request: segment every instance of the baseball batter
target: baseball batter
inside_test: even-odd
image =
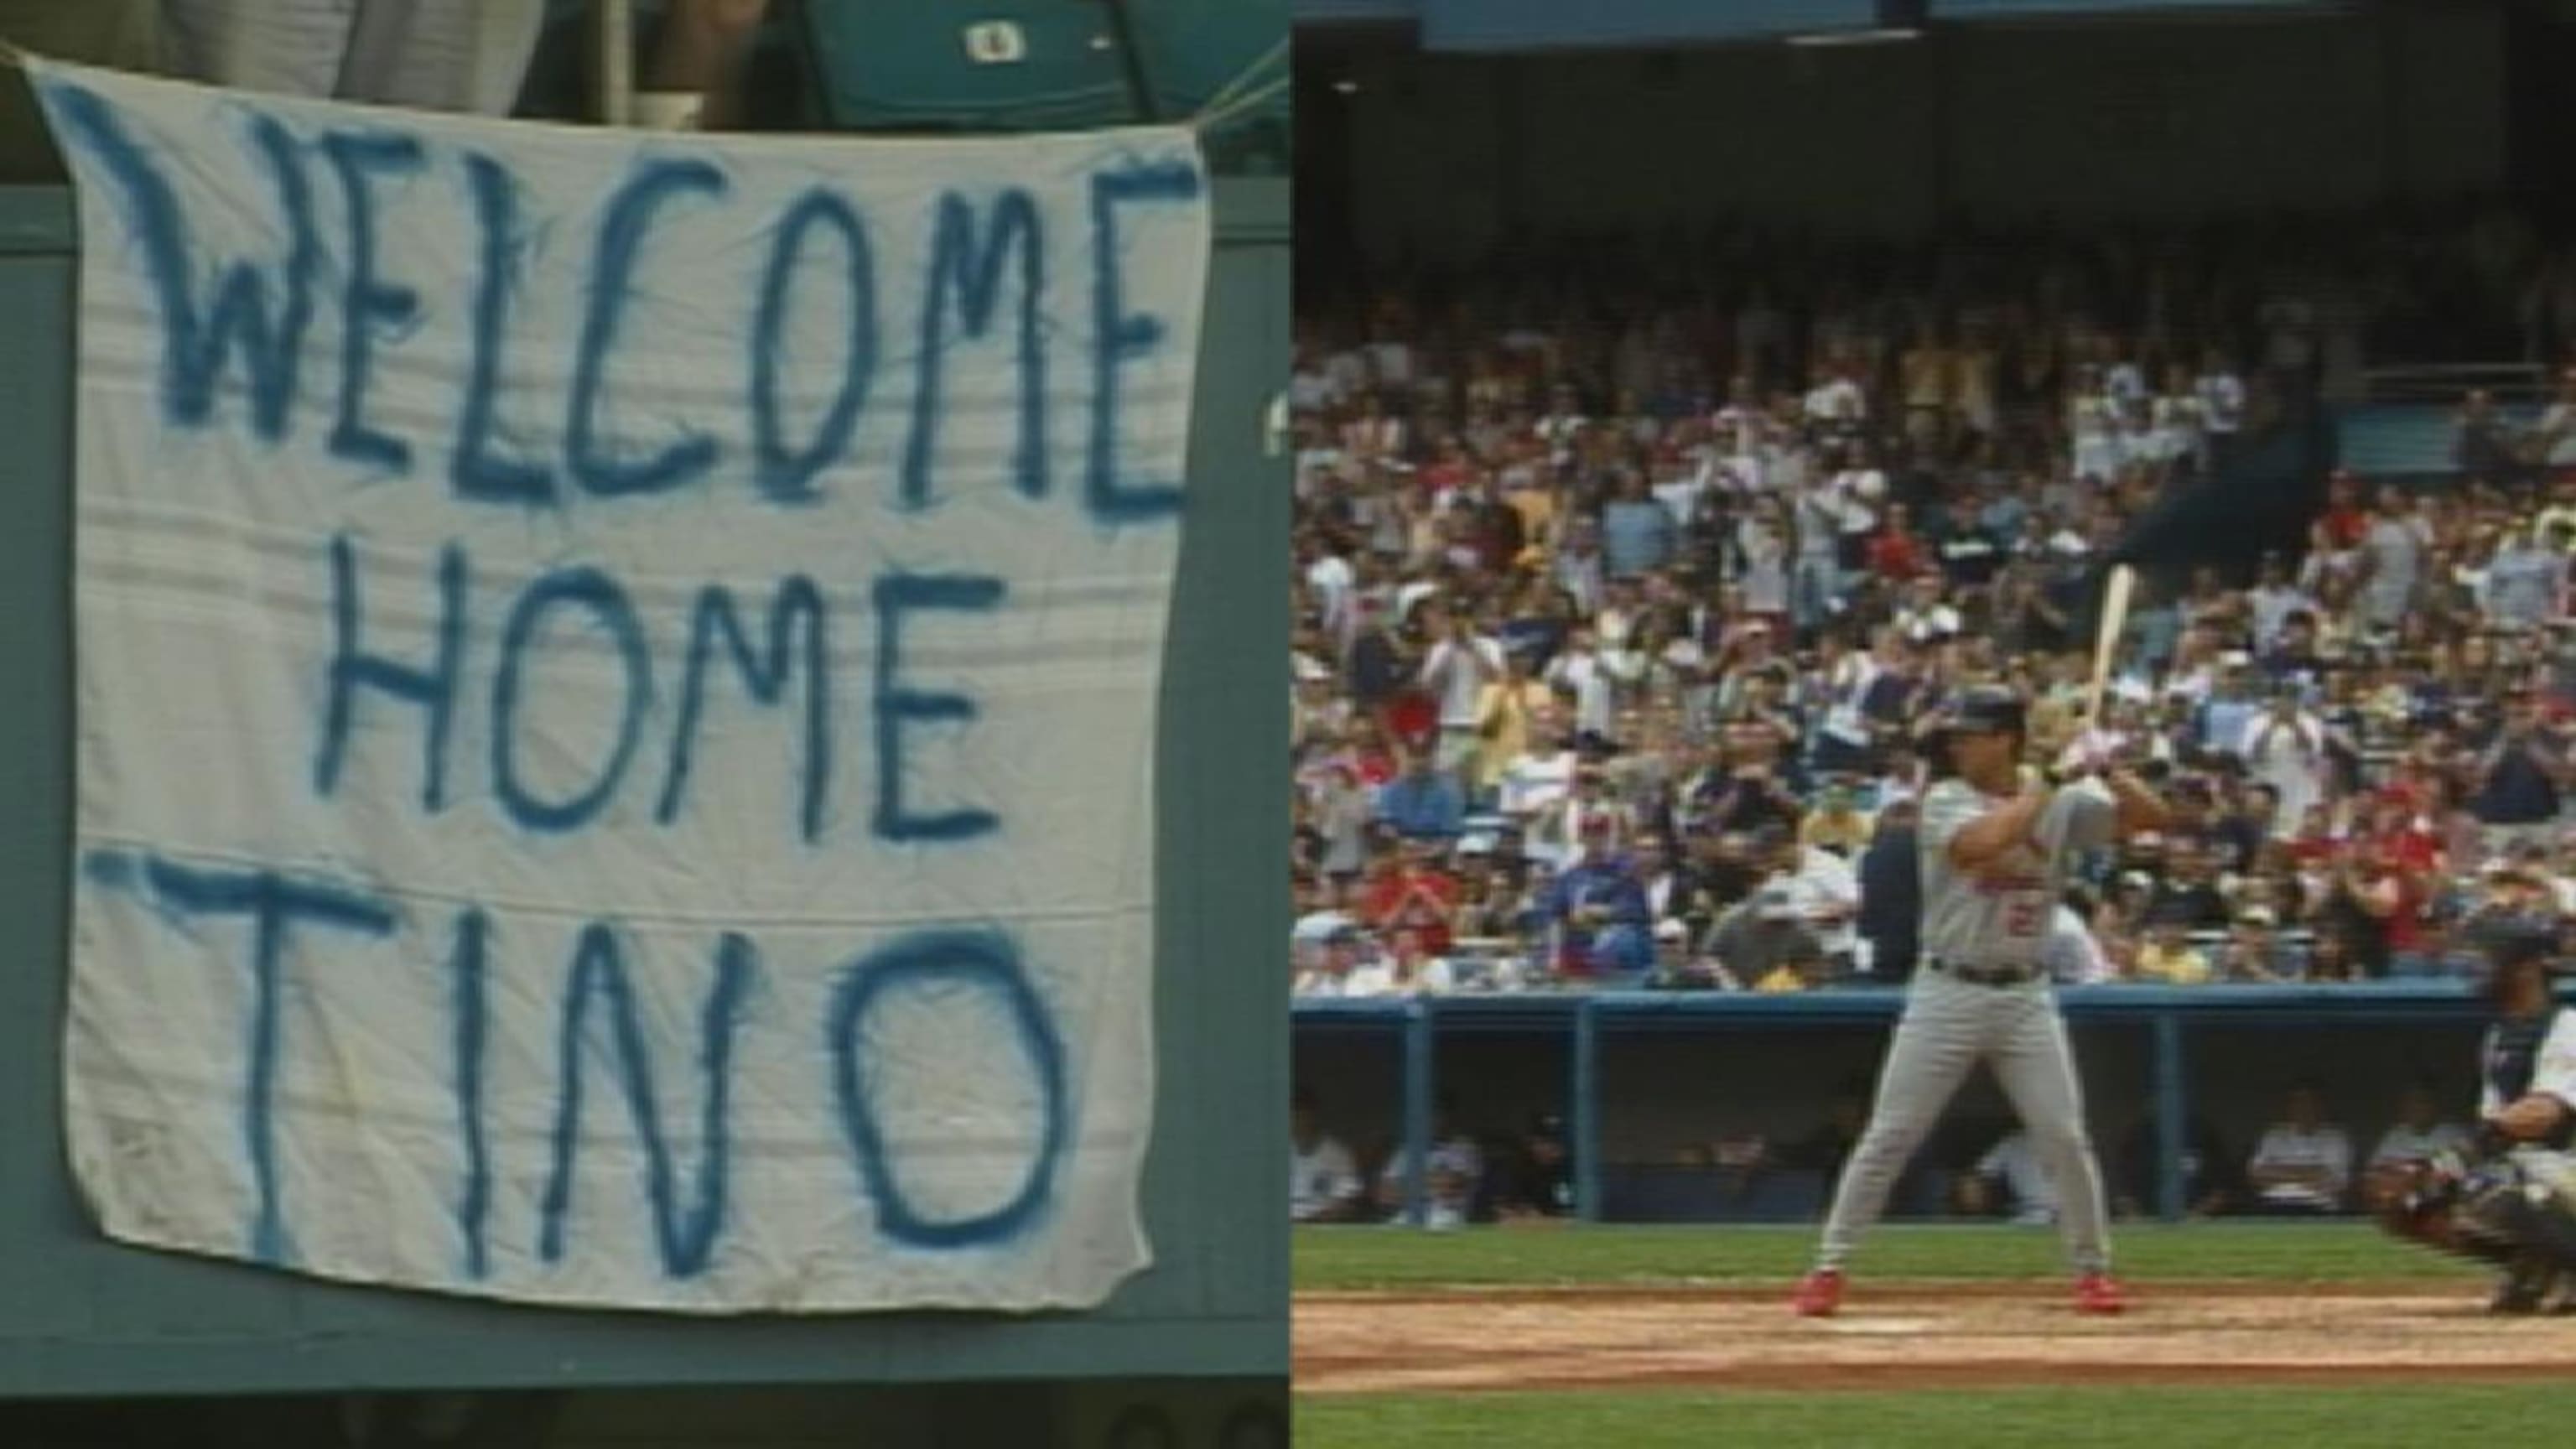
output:
[[[1793,1307],[1802,1316],[1830,1316],[1840,1307],[1846,1261],[1862,1232],[1880,1217],[1895,1180],[1976,1063],[1989,1061],[2061,1196],[2059,1222],[2078,1277],[2076,1303],[2082,1312],[2117,1313],[2123,1301],[2109,1273],[2108,1230],[2099,1174],[2085,1126],[2079,1084],[2043,958],[2071,859],[2123,832],[2158,828],[2166,817],[2163,803],[2136,777],[2113,766],[2097,736],[2073,746],[2060,772],[2080,778],[2054,788],[2023,768],[2025,706],[2009,688],[1979,687],[1966,691],[1941,719],[1936,752],[1946,774],[1922,797],[1919,833],[1923,902],[1922,959],[1884,1063],[1873,1114],[1839,1182],[1815,1266],[1797,1291]]]

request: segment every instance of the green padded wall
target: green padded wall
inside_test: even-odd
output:
[[[1096,1313],[1014,1319],[952,1314],[713,1322],[506,1307],[304,1281],[277,1273],[114,1246],[95,1235],[72,1191],[61,1136],[58,1038],[64,998],[72,761],[70,623],[71,422],[75,249],[70,195],[56,188],[0,188],[0,675],[10,682],[0,726],[0,1132],[0,1398],[451,1387],[814,1384],[1014,1378],[1284,1378],[1288,1362],[1285,1202],[1287,819],[1276,766],[1287,746],[1280,655],[1288,590],[1286,459],[1266,455],[1264,421],[1289,361],[1288,199],[1284,182],[1221,182],[1185,540],[1169,640],[1158,774],[1160,875],[1157,1129],[1145,1179],[1145,1209],[1158,1264]]]

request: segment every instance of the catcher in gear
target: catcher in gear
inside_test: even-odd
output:
[[[2427,1246],[2497,1265],[2502,1275],[2489,1309],[2504,1314],[2542,1311],[2576,1312],[2576,1149],[2576,1009],[2558,1006],[2548,969],[2556,935],[2546,923],[2516,918],[2488,922],[2484,947],[2489,963],[2486,991],[2497,1015],[2482,1044],[2481,1128],[2469,1149],[2428,1160],[2402,1163],[2373,1176],[2367,1188],[2376,1215],[2387,1232]]]

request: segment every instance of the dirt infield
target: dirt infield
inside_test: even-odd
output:
[[[1856,1283],[1840,1317],[1802,1322],[1786,1310],[1787,1285],[1693,1289],[1598,1289],[1300,1294],[1295,1307],[1295,1382],[1300,1393],[1694,1386],[1788,1389],[2103,1384],[2305,1383],[2410,1378],[2456,1382],[2562,1373],[2576,1358],[2576,1316],[2500,1319],[2485,1315],[2478,1281],[2453,1283],[2132,1283],[2133,1308],[2117,1319],[2077,1316],[2059,1284]]]

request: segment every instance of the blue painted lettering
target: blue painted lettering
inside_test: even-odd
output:
[[[1087,462],[1086,505],[1095,518],[1116,525],[1156,520],[1175,514],[1183,503],[1180,488],[1171,482],[1129,483],[1122,481],[1117,442],[1121,424],[1119,373],[1121,366],[1154,351],[1164,339],[1164,327],[1159,317],[1128,312],[1122,282],[1125,253],[1118,235],[1118,209],[1127,204],[1194,200],[1201,187],[1197,170],[1180,162],[1100,173],[1092,179],[1094,266],[1094,380]]]
[[[538,579],[522,593],[505,626],[493,698],[490,748],[495,792],[508,814],[524,828],[557,832],[577,828],[594,817],[614,793],[636,749],[652,696],[652,669],[642,629],[624,590],[599,569],[583,567],[554,571]],[[557,605],[582,606],[607,631],[617,650],[626,685],[615,747],[588,786],[565,799],[550,801],[536,798],[522,778],[518,747],[524,673],[541,623]]]
[[[365,423],[365,404],[372,373],[372,342],[377,327],[397,332],[412,325],[419,315],[419,296],[411,288],[382,284],[377,277],[377,224],[371,174],[404,175],[419,171],[425,155],[418,139],[396,132],[335,133],[324,138],[323,149],[339,174],[347,206],[348,236],[342,340],[342,373],[338,415],[327,445],[334,455],[363,465],[398,472],[408,470],[412,456],[408,443]]]
[[[945,843],[962,841],[993,832],[1000,822],[997,815],[982,808],[961,808],[937,814],[916,814],[908,807],[903,748],[905,727],[912,723],[972,721],[979,711],[974,700],[960,694],[916,691],[900,683],[904,616],[915,610],[989,611],[997,608],[1005,593],[1002,579],[984,576],[891,574],[876,581],[874,599],[879,616],[879,647],[875,663],[874,701],[878,786],[872,829],[885,841]]]
[[[581,935],[562,1007],[559,1044],[561,1071],[558,1110],[552,1140],[552,1165],[541,1205],[539,1256],[549,1263],[561,1260],[581,1134],[584,1031],[593,997],[606,998],[610,1044],[629,1113],[644,1155],[645,1189],[665,1270],[674,1277],[690,1277],[706,1270],[724,1224],[728,1194],[729,1102],[737,1017],[756,970],[756,954],[749,939],[729,932],[721,939],[716,958],[716,980],[702,1011],[699,1063],[704,1083],[694,1204],[679,1204],[671,1158],[654,1084],[652,1055],[614,932],[606,925],[592,924]]]
[[[1049,1209],[1054,1179],[1066,1146],[1068,1109],[1063,1046],[1048,1010],[1031,983],[1014,943],[996,932],[932,931],[906,936],[851,967],[835,994],[827,1038],[839,1107],[864,1188],[876,1209],[878,1231],[898,1242],[921,1248],[960,1249],[1007,1243],[1024,1234]],[[994,993],[1002,999],[1039,1088],[1042,1114],[1038,1145],[1018,1192],[1002,1206],[968,1218],[936,1219],[923,1215],[903,1188],[870,1089],[870,1070],[862,1058],[861,1037],[872,1008],[894,992],[965,987]]]
[[[288,245],[274,284],[278,299],[272,312],[271,283],[257,266],[239,263],[221,274],[211,307],[201,312],[192,291],[196,241],[176,195],[143,144],[128,134],[117,108],[88,89],[50,80],[43,89],[65,142],[89,150],[117,183],[129,232],[150,279],[165,332],[160,383],[164,412],[175,427],[198,428],[210,422],[227,356],[243,355],[254,434],[273,443],[285,437],[298,390],[301,353],[312,310],[312,287],[321,256],[310,185],[289,132],[271,117],[254,116],[249,132],[277,190]]]
[[[826,610],[821,592],[810,579],[795,575],[782,583],[769,611],[766,656],[756,653],[735,608],[730,590],[712,584],[702,591],[695,609],[668,774],[656,817],[666,825],[675,819],[691,772],[701,724],[708,659],[719,637],[755,700],[764,705],[778,704],[798,661],[790,654],[802,623],[805,705],[800,818],[803,837],[810,842],[819,837],[825,812],[833,758]]]
[[[292,929],[299,925],[324,925],[377,937],[390,935],[398,921],[387,903],[344,886],[295,881],[273,870],[228,870],[193,867],[154,855],[141,859],[139,874],[160,908],[185,916],[247,916],[253,925],[250,958],[253,991],[246,1051],[247,1072],[243,1100],[243,1134],[256,1199],[248,1251],[260,1263],[286,1264],[292,1256],[276,1161],[274,1110],[275,1084],[282,1045],[282,991]],[[106,866],[100,852],[90,856],[86,873],[94,881],[135,878],[134,865]]]
[[[480,1280],[489,1274],[487,1229],[491,1194],[491,1177],[483,1107],[487,1021],[488,943],[491,931],[489,914],[477,906],[458,915],[451,964],[454,977],[452,1006],[455,1085],[465,1176],[456,1211],[465,1246],[467,1276]]]
[[[467,564],[462,550],[452,543],[441,551],[438,569],[438,620],[435,658],[425,669],[362,652],[360,642],[364,610],[351,538],[345,533],[333,537],[330,552],[333,583],[333,648],[325,686],[326,702],[315,766],[315,789],[321,796],[332,796],[338,787],[353,726],[356,691],[364,686],[423,708],[427,714],[421,803],[432,814],[443,808],[449,739],[463,648]]]
[[[500,384],[504,374],[502,350],[523,244],[517,232],[518,193],[515,178],[502,163],[476,153],[463,158],[481,235],[479,272],[472,323],[471,361],[450,468],[450,480],[457,496],[465,500],[525,505],[551,502],[557,494],[553,474],[546,465],[496,456],[492,446],[503,429],[498,417]]]
[[[938,428],[944,418],[942,380],[951,346],[945,325],[953,296],[961,333],[979,339],[991,329],[1005,265],[1015,249],[1019,262],[1016,336],[1019,400],[1013,475],[1022,494],[1042,498],[1048,487],[1046,435],[1046,343],[1041,327],[1045,287],[1045,236],[1038,207],[1026,191],[1011,188],[996,199],[979,248],[975,210],[954,192],[941,197],[921,318],[911,428],[902,467],[902,498],[907,507],[920,508],[932,503],[932,468]]]
[[[720,197],[729,187],[723,172],[704,159],[667,159],[643,163],[605,210],[591,276],[587,310],[577,350],[566,441],[568,471],[587,491],[601,496],[664,491],[679,486],[712,468],[719,450],[713,437],[690,432],[650,459],[625,463],[614,458],[598,418],[606,371],[651,222],[665,201],[684,191]]]
[[[842,197],[817,187],[792,204],[776,231],[751,335],[751,404],[757,488],[771,502],[792,504],[818,501],[812,479],[835,464],[848,448],[872,384],[879,357],[877,298],[873,255],[862,220]],[[844,255],[851,313],[840,387],[810,441],[802,449],[788,446],[779,390],[792,287],[808,233],[818,229],[837,235]]]

